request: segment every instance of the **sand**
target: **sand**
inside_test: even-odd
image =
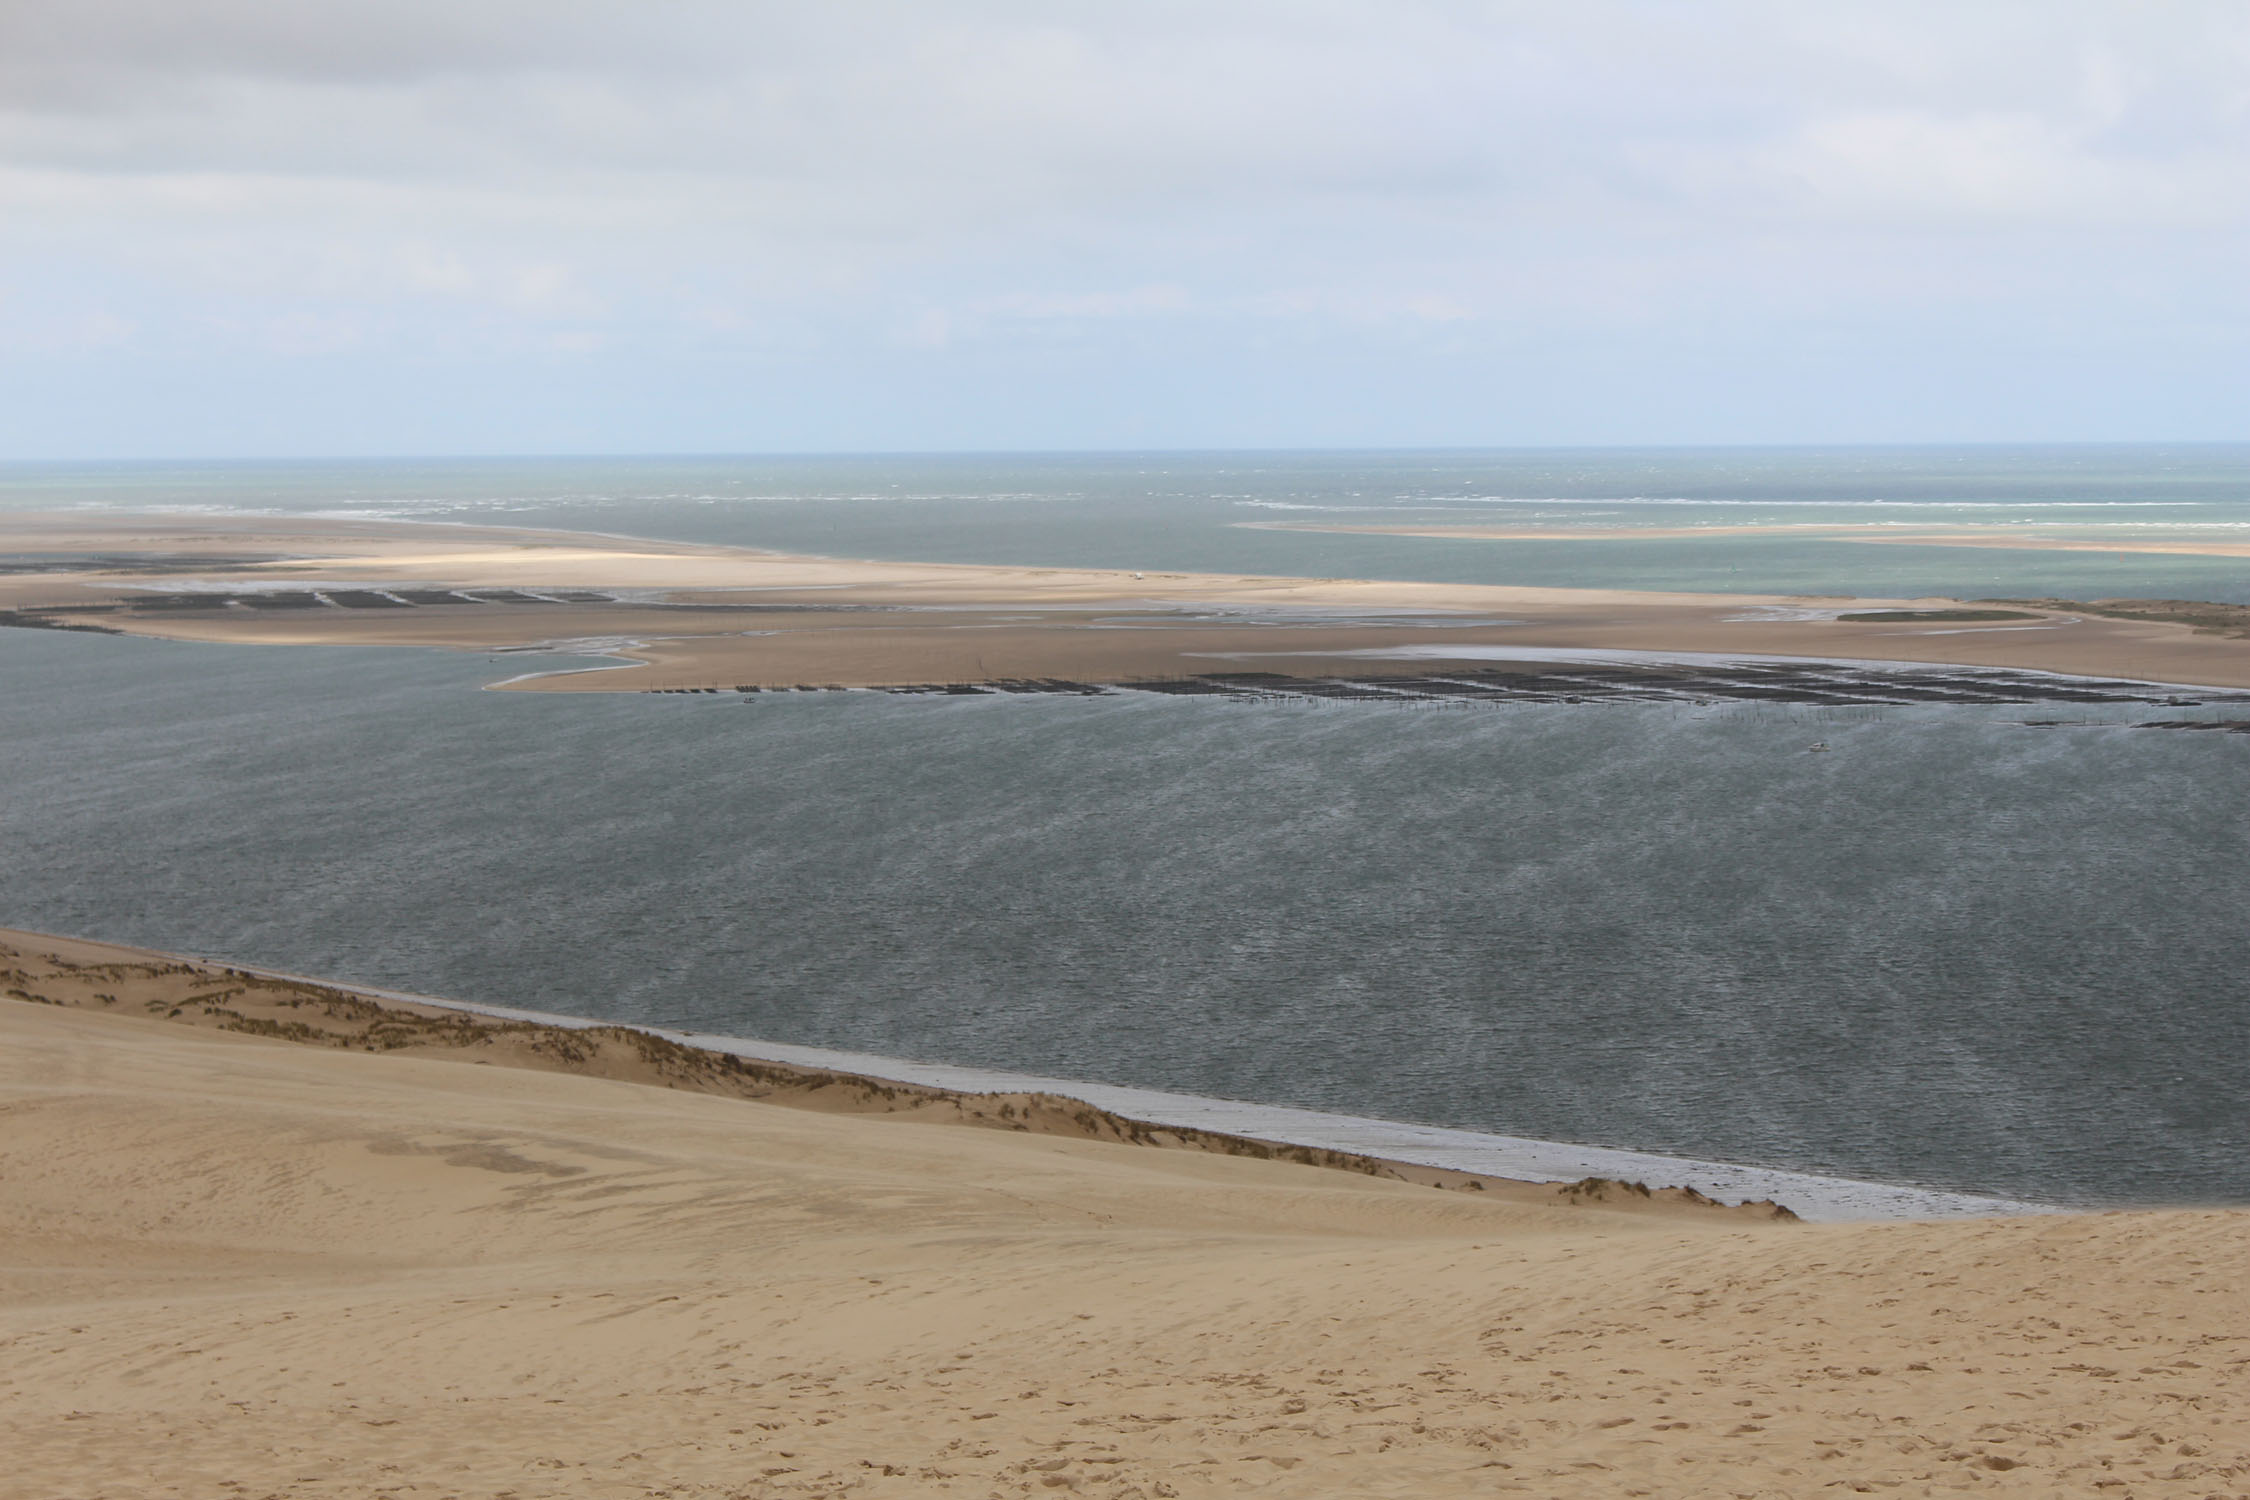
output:
[[[1944,609],[1959,601],[1698,594],[864,561],[550,531],[370,521],[204,515],[138,516],[75,512],[0,516],[0,554],[51,554],[0,577],[0,618],[220,643],[405,645],[502,654],[546,648],[606,656],[626,669],[534,677],[510,686],[532,691],[628,691],[689,687],[881,686],[1042,678],[1108,683],[1196,675],[1252,653],[1255,668],[1310,677],[1384,671],[1353,654],[1403,645],[1577,647],[1958,663],[2216,686],[2250,687],[2250,639],[2172,619],[2098,616],[2057,604],[2028,624],[1866,623],[1835,618],[1866,609]],[[313,589],[609,590],[597,600],[532,599],[353,609],[315,603]],[[227,589],[296,592],[311,608],[178,609],[167,602]]]
[[[1973,1490],[2017,1495],[2228,1496],[2250,1489],[2250,1214],[2208,1211],[1816,1226],[1518,1201],[1282,1162],[805,1108],[566,1072],[296,1043],[128,1014],[0,1000],[0,1496],[1106,1496],[1798,1495]]]

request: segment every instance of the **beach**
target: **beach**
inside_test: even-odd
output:
[[[2215,1210],[1812,1226],[1619,1195],[1532,1200],[1316,1166],[882,1114],[838,1113],[541,1067],[487,1066],[410,1047],[370,1051],[183,1025],[144,1004],[0,1004],[6,1260],[0,1412],[11,1460],[0,1494],[609,1495],[1793,1494],[1955,1491],[2208,1496],[2243,1488],[2246,1218]]]
[[[18,512],[0,518],[0,616],[17,623],[230,643],[406,645],[467,651],[565,653],[604,659],[605,670],[519,674],[515,690],[604,692],[697,688],[866,687],[1033,680],[1098,683],[1163,680],[1244,667],[1301,677],[1368,676],[1382,653],[1408,647],[1420,660],[1505,660],[1505,648],[1637,651],[1958,664],[2220,687],[2250,687],[2250,637],[2237,610],[2216,626],[2163,603],[2106,612],[2048,599],[2011,608],[2005,618],[1951,619],[1963,600],[1829,598],[873,561],[532,529],[331,518]]]

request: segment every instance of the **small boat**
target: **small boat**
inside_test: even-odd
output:
[[[1822,752],[1827,752],[1830,748],[1824,740],[1820,742],[1816,742],[1807,747],[1807,753]]]

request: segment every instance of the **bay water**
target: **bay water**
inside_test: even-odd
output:
[[[2072,1204],[2250,1201],[2250,947],[2242,893],[2250,888],[2250,736],[2127,728],[2145,710],[2072,709],[2077,728],[2025,728],[2023,708],[1836,708],[1608,703],[1418,708],[1108,697],[924,699],[867,694],[557,696],[479,691],[526,660],[371,648],[228,647],[19,630],[0,632],[0,921],[488,1003]]]

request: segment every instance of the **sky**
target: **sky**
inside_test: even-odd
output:
[[[2250,439],[2250,5],[2225,0],[857,0],[0,0],[0,458]]]

